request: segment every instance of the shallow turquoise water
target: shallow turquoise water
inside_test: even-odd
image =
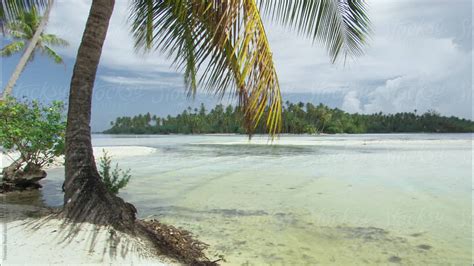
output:
[[[402,263],[419,265],[442,264],[466,265],[472,262],[472,134],[394,134],[388,135],[284,136],[271,145],[266,137],[256,137],[250,142],[243,136],[94,136],[94,146],[146,146],[158,148],[154,154],[118,160],[122,168],[132,168],[133,179],[120,196],[136,205],[141,217],[154,217],[189,230],[211,245],[209,255],[223,254],[230,265],[252,264],[303,265],[320,263],[333,265]],[[63,202],[60,187],[63,176],[62,169],[51,170],[44,184],[44,201],[50,205],[59,205]]]

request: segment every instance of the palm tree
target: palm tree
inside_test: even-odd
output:
[[[5,0],[0,2],[0,27],[4,35],[5,31],[5,24],[14,19],[19,15],[35,8],[47,7],[41,22],[38,26],[36,31],[30,41],[18,63],[16,69],[8,82],[3,94],[5,97],[0,98],[0,101],[7,96],[10,95],[13,88],[21,73],[28,61],[35,48],[40,36],[44,29],[49,18],[49,15],[53,4],[53,0]]]
[[[369,21],[366,15],[366,3],[362,0],[229,0],[225,1],[203,0],[132,0],[130,18],[137,49],[147,50],[157,49],[173,58],[176,66],[183,70],[186,85],[192,96],[199,87],[214,92],[220,97],[229,92],[237,97],[241,106],[247,132],[251,134],[266,111],[266,129],[273,135],[281,129],[281,99],[280,88],[269,44],[260,14],[266,14],[275,21],[292,28],[322,43],[327,47],[333,63],[341,55],[360,55],[369,31]],[[132,205],[109,193],[101,182],[96,168],[92,151],[90,123],[93,86],[108,26],[114,7],[114,0],[93,0],[83,37],[77,56],[71,83],[66,138],[66,176],[63,214],[70,219],[112,225],[119,229],[133,229],[136,209]]]
[[[105,40],[109,23],[113,11],[115,0],[93,0],[88,18],[76,59],[70,89],[68,114],[67,119],[66,140],[65,175],[64,192],[65,190],[63,213],[65,217],[77,221],[86,221],[98,224],[110,224],[121,230],[132,229],[135,219],[136,209],[130,204],[126,203],[120,198],[109,192],[101,181],[96,166],[92,151],[90,121],[91,115],[91,102],[94,82],[101,55],[103,44]]]
[[[3,92],[3,98],[5,98],[11,94],[14,85],[28,62],[33,61],[36,51],[39,51],[54,60],[55,63],[63,63],[62,57],[53,50],[50,46],[67,46],[68,42],[60,38],[53,34],[49,34],[43,33],[44,24],[47,20],[47,18],[41,17],[36,7],[33,7],[28,11],[20,13],[15,20],[8,22],[5,26],[9,35],[11,36],[12,42],[4,47],[0,51],[0,55],[4,57],[9,57],[20,52],[23,52],[24,61],[21,59]],[[35,44],[30,52],[30,45],[36,37]],[[44,15],[49,16],[49,11]],[[48,6],[48,10],[50,10],[50,6]]]

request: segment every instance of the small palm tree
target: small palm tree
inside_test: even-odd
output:
[[[0,56],[9,57],[17,53],[22,52],[32,38],[38,27],[42,19],[35,7],[28,12],[18,14],[17,19],[7,24],[6,28],[13,41],[0,50]],[[67,46],[69,45],[67,41],[56,36],[57,35],[51,34],[41,33],[40,38],[35,48],[35,51],[39,51],[51,58],[58,64],[64,63],[62,57],[53,50],[50,46]],[[34,58],[34,52],[29,59],[31,62]]]
[[[24,12],[20,12],[15,19],[8,22],[4,26],[8,34],[12,38],[12,42],[7,45],[0,50],[0,55],[4,57],[9,57],[20,52],[26,55],[26,49],[32,41],[43,22],[43,18],[39,13],[37,8],[34,7]],[[54,62],[59,64],[63,63],[63,59],[58,53],[53,50],[51,46],[67,46],[69,45],[67,41],[56,36],[57,35],[44,33],[41,31],[31,54],[27,55],[27,62],[34,60],[35,52],[38,51],[54,60]],[[26,65],[27,64],[18,64],[12,76],[18,78]],[[4,94],[4,98],[10,94],[16,79],[11,80],[5,89]]]

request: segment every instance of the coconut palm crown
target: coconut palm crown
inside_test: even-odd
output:
[[[18,53],[23,52],[29,41],[31,41],[41,22],[42,18],[36,8],[34,7],[25,12],[20,12],[15,19],[8,22],[5,26],[7,34],[11,37],[12,41],[0,50],[0,55],[4,57],[9,57]],[[52,49],[52,46],[68,46],[68,42],[65,40],[60,38],[53,34],[41,33],[40,37],[37,43],[34,52],[38,51],[54,60],[55,63],[63,63],[62,57]],[[35,53],[32,53],[29,58],[29,62],[34,59]]]

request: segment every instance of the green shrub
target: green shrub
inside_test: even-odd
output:
[[[114,194],[118,193],[120,189],[124,188],[128,183],[131,177],[130,172],[131,170],[129,169],[125,171],[119,168],[118,163],[116,164],[114,169],[112,170],[111,164],[112,164],[111,158],[105,150],[103,150],[103,155],[99,159],[100,167],[99,172],[103,182],[108,190]]]
[[[34,166],[37,168],[45,167],[54,162],[54,158],[64,154],[64,148],[65,130],[66,124],[64,116],[64,106],[62,102],[56,101],[48,105],[41,104],[37,101],[18,101],[12,98],[8,98],[0,102],[0,146],[2,146],[6,154],[15,151],[19,153],[20,158],[13,158],[16,170],[22,168],[26,165]]]

